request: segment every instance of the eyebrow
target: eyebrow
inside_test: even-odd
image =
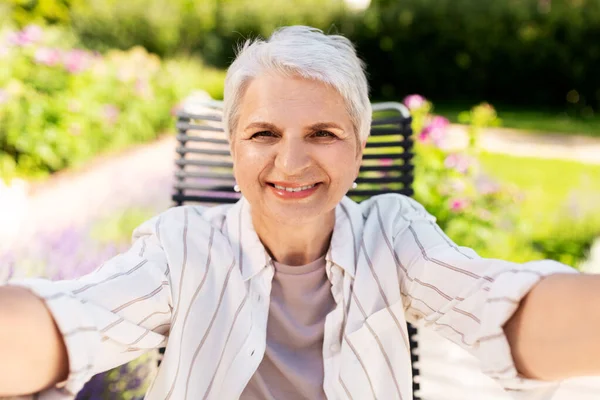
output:
[[[343,131],[343,128],[338,124],[334,122],[321,122],[310,125],[306,129],[313,130],[336,129]],[[281,129],[275,125],[271,123],[265,122],[253,122],[246,126],[245,130],[257,128],[263,129],[267,129],[275,131],[281,131]]]

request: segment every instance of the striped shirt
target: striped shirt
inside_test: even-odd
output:
[[[91,274],[75,280],[50,282],[39,278],[10,283],[28,287],[45,300],[65,340],[71,371],[65,384],[40,394],[42,399],[69,399],[95,374],[127,362],[152,349],[167,345],[164,359],[146,398],[150,400],[208,399],[225,400],[238,398],[261,362],[265,351],[270,292],[275,267],[253,228],[249,203],[244,198],[233,205],[212,207],[186,206],[173,208],[144,223],[133,232],[134,243],[128,251],[108,261]],[[323,343],[324,391],[328,399],[412,399],[411,363],[406,321],[431,329],[474,353],[479,358],[482,370],[514,393],[532,395],[553,390],[556,384],[524,379],[517,374],[502,326],[516,310],[522,297],[545,276],[555,273],[575,273],[573,269],[551,260],[520,264],[479,257],[473,250],[455,245],[420,204],[404,195],[387,194],[358,204],[345,197],[336,208],[334,229],[326,259],[326,271],[336,305],[326,318]]]

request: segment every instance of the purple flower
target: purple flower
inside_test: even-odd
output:
[[[120,114],[120,111],[118,107],[112,104],[108,104],[103,107],[103,118],[108,124],[113,125],[117,122]]]
[[[0,257],[0,284],[12,278],[14,274],[15,261],[10,254]]]
[[[62,56],[60,51],[56,49],[52,49],[43,47],[36,50],[34,58],[38,64],[42,64],[48,66],[53,66],[58,64],[61,60]]]
[[[89,53],[83,50],[76,49],[68,52],[63,56],[63,63],[68,72],[75,74],[79,73],[85,70],[89,66],[90,60]]]
[[[423,96],[417,94],[413,94],[405,97],[403,101],[404,105],[411,111],[420,108],[425,104],[426,100]]]

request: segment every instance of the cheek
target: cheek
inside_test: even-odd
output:
[[[356,149],[343,146],[338,147],[327,151],[320,155],[321,164],[328,172],[331,177],[339,181],[340,184],[346,184],[346,181],[352,181],[356,178],[356,174],[360,165],[360,158],[357,157]]]
[[[269,156],[258,149],[244,148],[241,146],[236,149],[233,159],[234,167],[234,173],[237,179],[246,178],[257,177],[269,162],[268,160]]]

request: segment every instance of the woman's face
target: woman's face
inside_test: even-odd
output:
[[[284,223],[302,223],[322,216],[332,211],[351,186],[358,173],[363,149],[355,133],[343,99],[339,93],[322,83],[298,77],[286,77],[276,74],[258,76],[249,83],[241,102],[237,127],[231,138],[231,147],[234,163],[234,174],[244,196],[250,203],[254,214]]]

